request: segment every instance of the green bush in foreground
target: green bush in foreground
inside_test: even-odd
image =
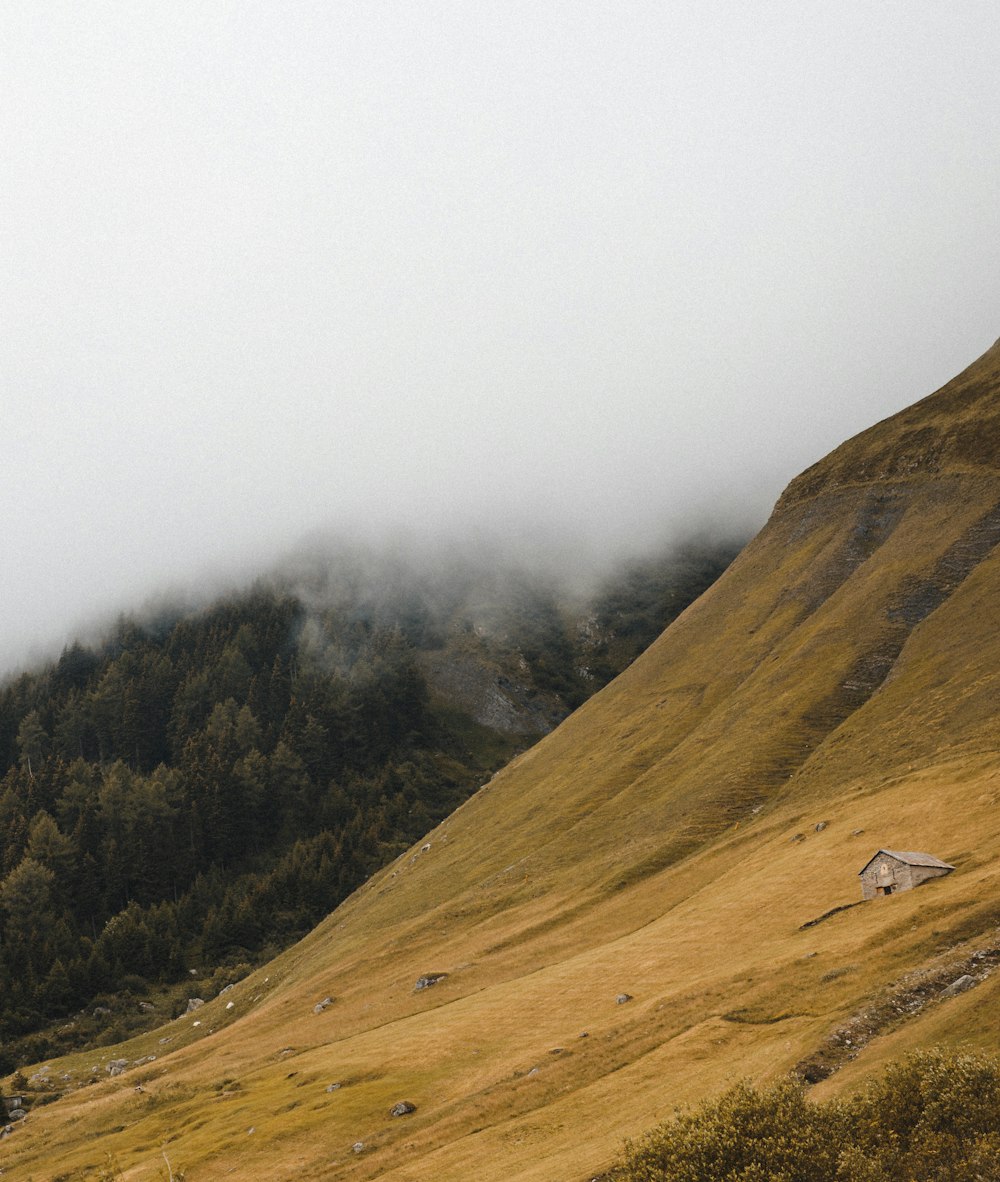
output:
[[[923,1052],[890,1067],[880,1079],[851,1100],[813,1104],[806,1099],[803,1085],[788,1079],[760,1092],[744,1082],[690,1111],[682,1112],[638,1141],[627,1143],[622,1159],[609,1176],[616,1182],[885,1182],[997,1182],[1000,1178],[1000,1061],[992,1057]]]

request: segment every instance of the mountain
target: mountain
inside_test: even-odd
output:
[[[220,984],[231,984],[302,936],[363,882],[464,801],[483,780],[545,732],[625,665],[723,570],[733,554],[728,543],[691,541],[609,572],[589,593],[511,562],[451,559],[440,567],[428,554],[326,548],[243,591],[196,610],[163,609],[142,619],[123,619],[93,648],[74,643],[57,661],[0,686],[0,1072],[61,1052],[122,1039],[185,1007],[177,988],[193,965],[212,964]]]
[[[18,1177],[94,1178],[113,1159],[129,1179],[154,1178],[168,1164],[187,1177],[584,1181],[608,1167],[625,1138],[740,1077],[764,1080],[795,1069],[823,1096],[851,1087],[907,1048],[928,1044],[995,1046],[1000,952],[997,855],[1000,850],[1000,559],[1000,343],[940,391],[856,437],[792,482],[767,525],[727,571],[635,663],[353,895],[299,944],[204,1007],[128,1044],[54,1062],[40,1073],[63,1098],[34,1108],[3,1148]],[[925,851],[957,869],[915,890],[861,903],[858,872],[879,848]],[[404,1100],[416,1110],[389,1115]]]

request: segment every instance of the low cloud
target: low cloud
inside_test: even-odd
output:
[[[991,5],[974,3],[957,16],[936,5],[845,5],[823,13],[774,1],[753,7],[570,2],[460,12],[450,4],[366,6],[247,4],[238,17],[185,0],[152,12],[115,0],[84,16],[78,6],[10,6],[0,17],[0,127],[5,145],[0,422],[5,498],[0,669],[65,642],[85,623],[160,595],[198,597],[251,579],[323,530],[380,545],[394,534],[473,550],[497,544],[531,562],[582,570],[718,522],[737,532],[760,524],[785,483],[839,441],[941,385],[995,339],[999,271],[994,220],[1000,158],[983,150],[1000,120],[993,66],[1000,40]]]

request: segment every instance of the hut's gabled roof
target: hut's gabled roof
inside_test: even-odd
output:
[[[865,864],[858,873],[863,874],[873,861],[881,855],[887,855],[908,865],[942,869],[951,871],[956,868],[929,854],[915,851],[900,851],[885,849],[879,849]]]

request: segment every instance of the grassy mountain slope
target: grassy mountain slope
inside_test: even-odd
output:
[[[50,1065],[58,1084],[100,1080],[32,1113],[3,1148],[18,1178],[93,1177],[113,1153],[128,1178],[155,1178],[162,1148],[189,1181],[231,1177],[545,1180],[591,1178],[611,1160],[623,1138],[744,1074],[761,1080],[803,1064],[828,1092],[850,1085],[890,1053],[929,1041],[994,1045],[999,975],[987,976],[999,944],[1000,736],[995,715],[1000,679],[1000,348],[995,347],[941,392],[850,441],[790,485],[767,526],[722,578],[619,678],[496,777],[418,845],[369,882],[296,947],[203,1009],[127,1046]],[[856,873],[878,847],[926,850],[958,866],[955,874],[911,892],[849,908],[804,925],[860,898]],[[944,999],[940,987],[968,968],[984,980],[966,993]],[[159,1057],[109,1080],[101,1059]],[[418,1107],[410,1116],[389,1117],[389,1106],[406,1098]],[[447,972],[434,987],[414,991],[418,977]]]

